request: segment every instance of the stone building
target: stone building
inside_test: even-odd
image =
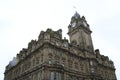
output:
[[[66,38],[62,39],[62,30],[60,29],[57,31],[53,31],[52,29],[48,29],[45,31],[41,31],[40,36],[39,34],[38,40],[31,40],[28,45],[28,48],[23,48],[13,59],[6,67],[6,69],[4,75],[4,80],[116,80],[115,69],[113,61],[112,61],[106,56],[100,54],[99,49],[94,50],[94,49],[91,36],[92,31],[90,30],[89,25],[85,19],[85,17],[83,16],[81,17],[77,12],[73,15],[75,16],[72,16],[71,21],[68,27],[68,33],[70,40],[69,42]]]

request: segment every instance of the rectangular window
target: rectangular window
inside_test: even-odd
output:
[[[61,73],[59,73],[59,80],[61,80]]]
[[[64,68],[64,60],[62,60],[62,65]]]
[[[43,55],[41,55],[41,65],[43,62]]]
[[[50,65],[51,63],[51,57],[49,57],[48,62]]]
[[[50,54],[54,53],[53,52],[52,48],[50,48],[49,51]]]
[[[68,80],[73,80],[72,76],[70,74],[68,77]]]
[[[90,64],[92,67],[93,65],[93,61],[91,59]]]
[[[50,80],[54,80],[54,72],[51,72],[50,75]]]
[[[70,61],[68,67],[69,65],[69,69],[72,69],[72,63]]]
[[[51,72],[50,75],[50,80],[62,80],[61,77],[62,77],[61,73],[57,72]]]
[[[78,71],[78,65],[79,64],[75,63],[75,70]]]
[[[55,59],[55,64],[59,64],[59,60],[56,56]]]
[[[39,57],[36,57],[36,64],[39,64]]]
[[[93,67],[91,69],[92,74],[93,73],[95,72],[95,71]]]
[[[80,60],[80,67],[81,71],[84,71],[84,61],[82,60]]]
[[[59,74],[60,73],[56,72],[56,80],[59,80]]]
[[[62,73],[56,72],[56,80],[61,80],[61,74]]]

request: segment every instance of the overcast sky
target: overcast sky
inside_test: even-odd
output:
[[[53,30],[57,30],[61,28],[63,31],[63,36],[69,38],[67,34],[68,28],[69,23],[72,16],[74,15],[75,11],[77,11],[81,16],[85,16],[87,21],[90,26],[91,30],[93,31],[92,36],[94,47],[95,49],[99,47],[101,54],[106,55],[104,56],[109,56],[110,59],[113,60],[116,68],[116,72],[118,80],[120,80],[120,68],[119,70],[120,64],[120,15],[120,1],[118,0],[0,0],[0,55],[1,53],[0,60],[0,80],[3,80],[5,67],[16,55],[22,48],[26,48],[31,39],[37,39],[39,34],[41,30],[45,30],[44,31],[48,28],[52,28]],[[76,9],[73,7],[76,6]]]

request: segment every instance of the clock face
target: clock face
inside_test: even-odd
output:
[[[74,22],[70,25],[73,27],[77,26],[76,25],[76,22]]]
[[[86,28],[87,27],[87,23],[85,22],[83,22],[83,24]]]

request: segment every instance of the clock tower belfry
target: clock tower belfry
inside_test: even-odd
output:
[[[92,31],[90,30],[89,25],[86,20],[84,16],[80,17],[82,16],[78,15],[80,14],[76,12],[73,16],[72,15],[71,21],[68,27],[68,34],[70,39],[70,43],[72,44],[76,44],[77,45],[82,49],[90,52],[94,52],[94,51],[91,35]]]

